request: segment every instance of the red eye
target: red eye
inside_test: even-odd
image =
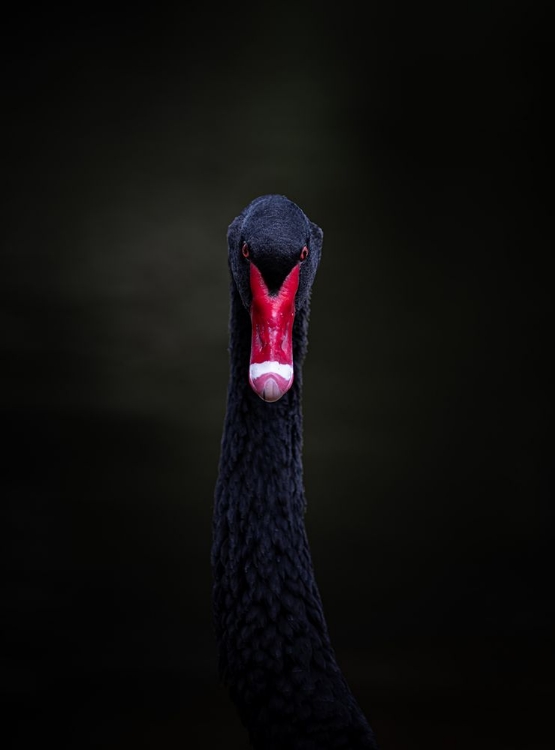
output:
[[[248,243],[243,243],[241,251],[243,256],[243,257],[248,258],[249,256],[249,248],[247,244]]]
[[[300,260],[303,261],[307,258],[309,251],[307,247],[308,246],[304,246],[301,251],[300,256]]]

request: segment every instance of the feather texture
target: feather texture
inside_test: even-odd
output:
[[[293,339],[295,379],[291,388],[277,403],[266,403],[249,388],[248,373],[251,332],[247,289],[242,279],[238,248],[249,207],[232,223],[228,235],[231,273],[230,356],[230,378],[214,509],[212,562],[214,582],[213,593],[214,624],[219,647],[220,672],[256,750],[322,750],[326,748],[376,748],[374,734],[341,673],[332,648],[315,579],[304,521],[305,505],[302,464],[302,364],[306,351],[310,290],[321,250],[322,233],[294,204],[280,196],[266,196],[253,203],[259,207],[266,199],[268,211],[259,211],[256,228],[269,259],[273,252],[279,266],[290,243],[290,233],[296,230],[299,236],[294,239],[301,248],[306,241],[304,230],[312,240],[313,269],[297,295]],[[295,216],[295,227],[286,224],[292,210]]]

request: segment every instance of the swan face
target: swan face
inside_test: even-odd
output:
[[[298,206],[284,196],[268,195],[256,199],[233,221],[228,230],[229,265],[232,276],[244,306],[251,318],[252,333],[250,366],[248,376],[252,388],[264,401],[278,401],[291,386],[293,381],[293,327],[295,312],[309,304],[310,291],[320,259],[323,236],[322,230],[310,220]]]
[[[282,195],[265,195],[254,200],[233,220],[228,229],[228,245],[230,270],[244,305],[249,310],[252,296],[249,274],[249,264],[253,263],[260,271],[268,287],[270,294],[277,294],[283,282],[295,265],[301,262],[299,284],[296,299],[296,308],[303,306],[308,302],[310,291],[320,259],[323,236],[322,230],[310,220],[296,204]],[[301,253],[306,246],[308,253],[301,261]],[[242,250],[246,244],[248,255]]]

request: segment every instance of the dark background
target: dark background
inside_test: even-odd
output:
[[[540,3],[474,3],[447,4],[245,4],[231,8],[192,3],[170,11],[25,9],[3,20],[3,98],[2,410],[3,453],[2,532],[7,574],[2,590],[2,704],[10,713],[2,731],[19,750],[48,739],[60,748],[247,748],[246,736],[218,679],[210,610],[211,511],[227,385],[228,286],[225,231],[232,218],[256,195],[277,191],[296,201],[325,232],[323,259],[314,289],[304,395],[307,522],[314,563],[337,656],[384,750],[542,750],[552,746],[553,668],[549,649],[554,617],[550,563],[553,473],[552,335],[553,277],[548,271],[547,126],[546,122],[548,25]]]

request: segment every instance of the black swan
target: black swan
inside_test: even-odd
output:
[[[254,747],[260,750],[305,750],[377,748],[374,734],[355,699],[337,663],[330,640],[315,579],[304,522],[305,504],[302,465],[301,367],[306,350],[310,294],[321,253],[323,233],[297,205],[282,195],[264,195],[253,200],[228,227],[228,245],[231,279],[230,348],[230,378],[214,509],[212,562],[214,626],[219,646],[220,671]]]

